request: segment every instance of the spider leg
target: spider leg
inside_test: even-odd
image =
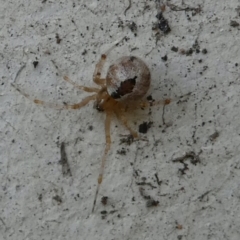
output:
[[[33,100],[35,104],[42,105],[47,107],[61,110],[62,109],[79,109],[83,107],[88,104],[91,100],[95,100],[97,95],[95,94],[90,96],[89,96],[85,98],[80,102],[75,104],[66,104],[62,105],[51,103],[36,99]]]
[[[123,110],[122,111],[120,107],[120,111],[119,108],[115,108],[117,109],[114,111],[117,117],[124,126],[128,129],[130,133],[134,138],[138,138],[139,137],[137,132],[131,129],[131,128],[128,124],[128,122]]]
[[[175,98],[168,98],[160,100],[154,101],[156,100],[152,101],[151,100],[149,101],[143,101],[140,103],[140,107],[146,108],[145,107],[160,105],[164,105],[164,106],[169,104],[173,102],[178,102],[178,103],[186,101],[188,98],[192,93],[190,92],[188,93],[183,95]]]
[[[161,105],[165,105],[163,106],[170,104],[172,101],[172,99],[162,99],[164,100],[150,101],[143,101],[140,103],[140,107],[143,108],[149,107],[152,106]]]
[[[75,87],[81,90],[88,92],[96,92],[96,94],[99,90],[99,89],[91,87],[87,87],[79,85],[66,76],[64,76],[63,79],[74,86]],[[62,72],[59,69],[56,63],[54,62],[56,61],[51,60],[51,61],[55,67],[59,75],[63,76]]]
[[[71,105],[65,104],[63,104],[63,105],[51,103],[37,99],[35,99],[31,97],[27,94],[25,93],[14,85],[12,84],[13,87],[21,94],[27,98],[32,101],[36,104],[45,106],[56,109],[78,109],[88,104],[91,100],[95,100],[97,95],[97,94],[92,95],[84,98],[81,102],[74,104],[69,104]]]
[[[121,42],[125,39],[125,37],[123,38],[119,41],[118,41],[109,49],[103,54],[102,54],[100,59],[96,65],[95,70],[93,76],[93,80],[97,85],[104,86],[106,84],[106,80],[102,78],[101,77],[102,70],[104,65],[106,61],[107,55]]]
[[[94,199],[92,210],[93,213],[94,211],[94,210],[96,203],[101,183],[102,183],[104,170],[105,166],[105,164],[108,152],[109,152],[111,144],[111,139],[110,128],[112,116],[112,112],[108,111],[106,111],[105,129],[106,146],[105,147],[104,154],[102,158],[101,164],[100,171],[98,178],[98,183]]]
[[[86,92],[95,92],[95,93],[99,92],[99,89],[98,88],[88,87],[83,86],[79,85],[72,81],[69,77],[65,76],[64,75],[63,79],[74,86],[75,87]]]
[[[96,65],[95,70],[93,76],[93,80],[97,85],[104,86],[106,82],[104,78],[103,80],[101,77],[101,73],[104,65],[106,61],[107,56],[106,54],[102,54],[100,59],[98,63]]]

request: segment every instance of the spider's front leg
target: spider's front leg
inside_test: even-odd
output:
[[[63,104],[63,105],[52,103],[37,99],[30,97],[31,96],[27,94],[21,90],[13,84],[11,84],[17,91],[25,97],[32,101],[36,104],[45,106],[47,107],[61,110],[62,109],[78,109],[85,106],[86,105],[91,101],[96,99],[97,95],[97,94],[92,95],[84,98],[81,102],[74,104]]]

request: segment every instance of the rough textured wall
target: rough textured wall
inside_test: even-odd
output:
[[[56,1],[0,0],[0,134],[0,238],[6,240],[28,240],[123,239],[179,240],[192,239],[240,239],[239,171],[240,113],[239,107],[240,45],[240,0],[142,1],[137,0],[103,1],[90,0]],[[58,110],[37,105],[16,91],[14,84],[31,97],[59,104],[77,103],[88,94],[80,91],[62,79],[65,74],[80,85],[95,86],[92,77],[96,63],[102,54],[125,35],[126,39],[108,55],[105,71],[119,57],[133,55],[142,58],[150,68],[152,79],[150,94],[154,100],[172,98],[172,103],[164,107],[160,105],[144,110],[140,109],[128,116],[130,125],[135,129],[148,132],[141,134],[142,139],[128,144],[122,140],[129,132],[114,118],[112,122],[112,145],[106,164],[103,183],[100,189],[95,212],[91,213],[101,159],[105,143],[104,122],[105,114],[95,110],[92,103],[79,110]],[[178,102],[178,97],[191,92],[186,100]]]

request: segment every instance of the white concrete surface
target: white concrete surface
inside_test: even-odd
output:
[[[82,1],[58,1],[0,0],[0,101],[0,240],[25,240],[122,239],[126,240],[145,239],[157,240],[223,239],[240,240],[239,218],[240,210],[240,158],[239,154],[240,132],[239,122],[240,114],[239,104],[240,86],[240,26],[230,26],[231,19],[240,23],[240,0],[209,0],[161,1],[165,4],[175,4],[181,8],[201,6],[200,13],[193,10],[175,11],[167,5],[163,15],[169,22],[172,31],[167,36],[152,29],[157,20],[157,1],[131,1],[131,7],[126,11],[130,1]],[[139,110],[135,116],[129,116],[130,122],[135,129],[144,121],[153,121],[152,126],[145,136],[148,141],[133,142],[130,146],[120,144],[121,134],[129,133],[115,119],[112,125],[113,143],[107,161],[104,178],[95,212],[91,211],[104,143],[104,114],[93,109],[91,104],[77,111],[56,110],[36,105],[18,93],[10,84],[14,83],[33,97],[57,103],[74,103],[87,96],[61,79],[64,73],[80,84],[93,86],[92,76],[96,62],[103,52],[124,36],[129,38],[112,52],[108,61],[108,66],[118,57],[131,54],[143,58],[152,72],[152,86],[149,93],[156,99],[179,96],[192,91],[188,101],[179,104],[173,103],[165,108],[165,125],[162,120],[163,108],[159,106],[146,111]],[[171,161],[190,151],[199,154],[200,163],[192,165],[189,158],[184,160],[188,169],[182,174],[183,164]],[[63,141],[66,146],[66,152],[72,175],[63,175],[60,161],[60,145]],[[189,50],[193,45],[197,39],[200,51],[207,49],[207,54],[194,52],[190,57],[180,53],[180,49]],[[146,207],[149,202],[139,191],[140,187],[145,191],[141,193],[159,202],[158,206]],[[137,24],[136,37],[128,26],[130,20]],[[101,202],[101,196],[109,196],[105,207]],[[220,135],[213,139],[209,136],[217,131]],[[178,53],[171,50],[172,46],[178,47]],[[165,63],[161,58],[167,54],[168,59]],[[56,33],[62,41],[58,44],[56,40]],[[124,147],[125,155],[117,154]],[[34,68],[33,63],[37,59],[38,65]],[[145,185],[137,185],[145,180]],[[161,184],[157,182],[156,173]]]

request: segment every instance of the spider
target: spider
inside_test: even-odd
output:
[[[126,113],[129,109],[133,110],[137,108],[143,108],[159,104],[167,105],[172,101],[169,99],[154,101],[143,100],[149,88],[151,80],[151,75],[148,67],[140,58],[133,56],[125,56],[118,59],[114,64],[109,67],[106,78],[102,78],[102,71],[108,55],[113,48],[119,44],[118,42],[101,56],[100,60],[97,62],[93,76],[94,83],[100,88],[81,86],[74,82],[68,77],[64,75],[63,79],[77,88],[86,92],[93,94],[84,98],[83,100],[78,103],[70,105],[66,104],[62,105],[51,103],[37,99],[33,99],[13,84],[12,85],[16,90],[27,98],[31,100],[36,104],[58,109],[79,109],[87,105],[90,101],[94,101],[94,105],[97,110],[105,112],[106,116],[105,121],[105,140],[106,142],[104,152],[101,161],[100,171],[98,176],[97,185],[92,208],[92,212],[94,212],[100,186],[103,180],[103,176],[107,155],[110,149],[111,143],[110,127],[113,115],[115,115],[118,119],[128,130],[133,138],[139,138],[139,134],[129,126],[127,116],[126,118]]]

